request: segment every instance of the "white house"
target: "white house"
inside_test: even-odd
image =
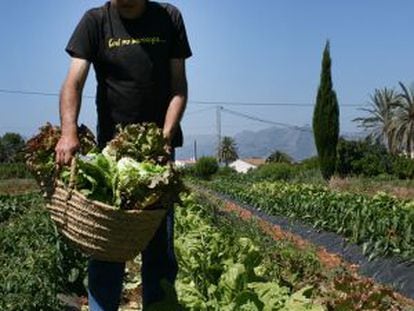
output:
[[[265,163],[265,159],[255,158],[251,158],[247,159],[239,159],[229,164],[229,168],[230,167],[234,169],[239,173],[246,173],[251,169],[255,169],[259,166]]]
[[[197,162],[193,159],[189,159],[187,160],[175,160],[175,162],[174,162],[176,167],[178,168],[182,168],[191,166],[195,164]]]

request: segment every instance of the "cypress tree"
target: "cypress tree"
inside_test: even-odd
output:
[[[316,147],[318,154],[322,176],[328,181],[334,173],[335,169],[339,131],[339,108],[335,91],[333,90],[333,86],[331,74],[331,67],[330,46],[329,41],[327,41],[323,54],[321,77],[320,80],[313,117],[313,129]]]

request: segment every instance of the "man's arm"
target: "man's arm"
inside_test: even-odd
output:
[[[180,122],[185,110],[187,101],[188,91],[185,67],[185,59],[171,59],[170,63],[171,69],[171,86],[172,96],[171,101],[168,108],[165,119],[163,132],[165,137],[167,141],[167,145],[171,147],[171,142],[178,128]]]
[[[74,153],[79,149],[80,145],[77,130],[77,122],[81,104],[81,98],[83,89],[89,70],[90,64],[87,60],[76,58],[72,58],[70,68],[67,76],[62,88],[60,96],[60,115],[62,134],[55,148],[56,156],[56,162],[59,164],[69,164]]]

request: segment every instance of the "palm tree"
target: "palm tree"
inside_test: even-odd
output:
[[[224,161],[226,166],[228,166],[229,162],[234,161],[239,158],[238,157],[236,144],[233,138],[226,136],[222,139],[220,146],[219,153],[219,155],[220,161]]]
[[[408,89],[403,83],[399,82],[402,92],[399,96],[399,99],[397,103],[397,108],[395,114],[395,121],[393,125],[393,131],[394,139],[399,142],[399,146],[411,157],[409,158],[414,158],[414,88]]]
[[[357,118],[353,120],[360,123],[359,127],[361,127],[369,131],[370,133],[368,137],[376,142],[385,144],[391,153],[396,153],[396,145],[394,140],[395,136],[394,133],[395,129],[394,122],[395,122],[394,113],[399,101],[399,96],[396,91],[385,87],[382,89],[376,89],[373,95],[370,96],[370,103],[369,101],[370,108],[362,108],[361,110],[369,113],[369,116]]]

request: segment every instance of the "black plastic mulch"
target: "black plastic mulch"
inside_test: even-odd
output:
[[[329,252],[340,256],[349,263],[359,265],[358,271],[361,275],[372,278],[378,283],[392,287],[396,291],[406,296],[406,297],[414,299],[414,265],[392,256],[384,258],[377,258],[369,261],[367,256],[364,255],[361,246],[351,243],[341,236],[335,233],[315,229],[311,226],[302,223],[282,216],[271,216],[259,210],[253,206],[241,203],[236,201],[230,197],[204,188],[198,188],[203,192],[207,192],[222,200],[234,203],[242,208],[251,212],[255,215],[272,224],[280,226],[283,230],[288,231],[299,236],[315,245],[324,247]]]

